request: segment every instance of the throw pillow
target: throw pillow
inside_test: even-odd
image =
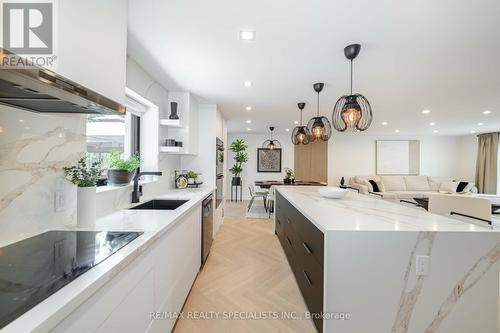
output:
[[[386,192],[385,184],[380,180],[375,182],[377,183],[377,184],[380,191],[381,192]]]
[[[448,194],[452,194],[457,192],[457,190],[458,182],[442,182],[440,186],[439,191],[441,193]]]
[[[456,192],[459,193],[467,193],[471,191],[474,186],[474,183],[466,182],[459,181],[457,187]]]
[[[369,182],[371,185],[373,189],[373,192],[381,192],[377,183],[375,180],[369,180]]]
[[[367,186],[369,192],[373,192],[374,190],[372,184],[369,182],[371,181],[365,180],[363,181],[363,185]]]

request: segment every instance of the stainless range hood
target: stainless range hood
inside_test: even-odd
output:
[[[2,66],[1,60],[5,56],[16,56],[0,48],[0,104],[35,112],[60,113],[108,114],[125,114],[125,106],[99,94],[47,69],[38,67],[22,68],[15,68]]]

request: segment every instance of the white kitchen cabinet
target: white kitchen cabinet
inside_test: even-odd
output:
[[[128,2],[120,0],[88,0],[84,1],[78,0],[57,1],[56,24],[56,46],[54,50],[57,60],[55,71],[73,81],[97,92],[120,103],[125,103],[126,60],[127,48],[127,20]]]
[[[194,207],[150,247],[82,304],[57,326],[53,329],[54,333],[72,332],[76,333],[101,332],[170,332],[176,320],[151,320],[150,312],[180,312],[186,298],[199,270],[201,261],[201,203]]]

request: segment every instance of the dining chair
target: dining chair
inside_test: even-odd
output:
[[[271,217],[271,213],[274,213],[275,201],[275,186],[271,186],[269,189],[268,195],[267,198],[267,204],[269,216],[269,218]]]
[[[248,186],[251,199],[248,206],[248,210],[249,212],[253,204],[255,198],[262,198],[264,203],[264,207],[267,213],[267,205],[266,201],[268,194],[268,192],[266,191],[255,191],[255,187],[253,183],[249,183],[249,186]]]

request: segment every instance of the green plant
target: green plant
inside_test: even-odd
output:
[[[106,160],[109,164],[107,168],[117,170],[125,170],[129,172],[133,172],[140,167],[140,159],[138,154],[134,154],[127,159],[122,158],[123,153],[115,149],[112,149],[109,154],[106,158]]]
[[[286,177],[287,179],[291,179],[294,178],[295,174],[294,176],[294,171],[290,168],[285,168]]]
[[[197,173],[193,171],[188,171],[186,175],[188,179],[189,178],[192,179],[196,179],[198,177],[198,173]]]
[[[242,173],[243,169],[242,167],[244,162],[245,164],[248,160],[248,156],[246,152],[246,150],[248,147],[242,139],[238,139],[234,141],[233,141],[230,146],[230,150],[235,154],[233,158],[234,160],[234,165],[230,168],[230,172],[236,177],[237,177]]]
[[[66,179],[67,179],[79,187],[91,187],[96,186],[97,181],[101,174],[102,170],[102,160],[98,160],[93,162],[88,166],[86,157],[82,157],[75,166],[63,167]]]

